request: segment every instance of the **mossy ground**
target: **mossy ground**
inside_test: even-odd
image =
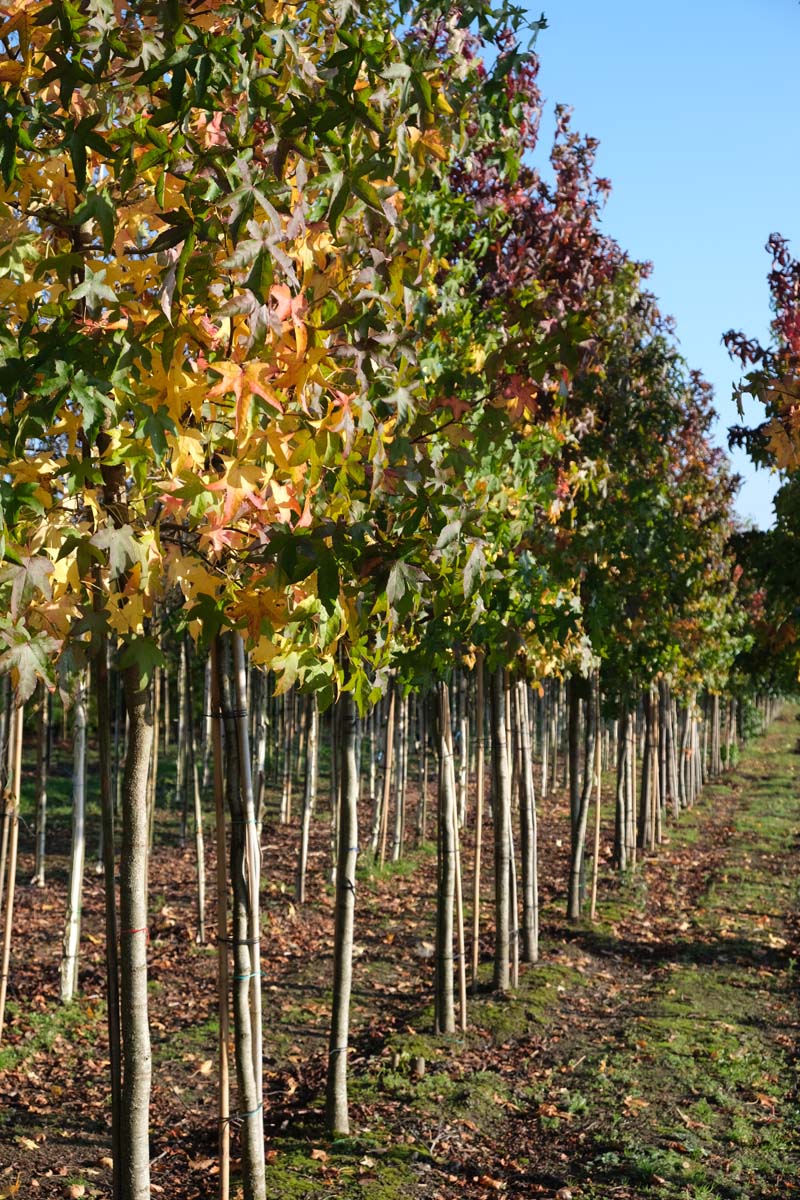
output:
[[[796,966],[787,925],[798,906],[798,877],[792,848],[800,830],[797,756],[793,753],[795,725],[789,716],[740,763],[739,780],[709,789],[707,799],[672,836],[673,849],[697,844],[699,833],[734,782],[742,785],[721,870],[709,882],[683,929],[656,948],[652,983],[608,1042],[587,1055],[570,1079],[586,1098],[585,1142],[579,1169],[571,1177],[580,1196],[611,1196],[630,1186],[631,1195],[679,1200],[691,1197],[775,1197],[791,1195],[800,1165],[800,1108],[797,1101],[796,1033],[798,1018]]]

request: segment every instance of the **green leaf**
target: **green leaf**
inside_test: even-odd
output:
[[[119,662],[120,668],[127,669],[133,667],[138,668],[140,682],[143,686],[152,676],[154,669],[166,665],[166,658],[154,639],[147,637],[137,637],[128,642],[120,656]]]
[[[463,581],[465,597],[469,598],[476,590],[479,585],[486,562],[484,550],[480,544],[474,544],[465,567]]]
[[[73,301],[85,299],[90,312],[95,313],[103,306],[103,302],[113,307],[117,307],[119,302],[116,294],[104,281],[106,274],[105,268],[95,272],[87,265],[85,269],[85,280],[69,294],[69,299]]]
[[[15,627],[3,633],[3,638],[10,647],[0,657],[0,673],[10,672],[15,688],[15,697],[17,705],[22,705],[29,699],[36,687],[39,679],[51,680],[53,675],[53,660],[59,644],[51,636],[41,632],[31,635],[23,628]]]
[[[110,524],[95,532],[89,543],[108,552],[110,574],[112,581],[120,578],[136,563],[144,563],[144,549],[136,539],[133,529],[127,524],[118,528]]]

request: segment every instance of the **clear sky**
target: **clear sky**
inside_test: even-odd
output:
[[[540,81],[545,102],[544,147],[552,139],[552,108],[557,101],[574,107],[574,128],[601,139],[596,169],[614,185],[603,224],[632,256],[655,264],[650,283],[665,312],[675,316],[682,351],[692,367],[699,368],[715,387],[719,444],[727,445],[726,428],[739,419],[730,393],[739,373],[720,343],[722,333],[733,327],[766,340],[770,316],[766,278],[769,260],[763,246],[774,230],[790,238],[794,252],[800,256],[800,85],[800,2],[794,0],[676,0],[655,5],[644,0],[526,0],[533,17],[544,8],[549,28],[539,35]],[[738,511],[764,528],[771,523],[776,476],[754,469],[744,454],[732,454],[736,470],[745,478],[738,502]],[[745,416],[757,421],[761,408],[755,404]]]

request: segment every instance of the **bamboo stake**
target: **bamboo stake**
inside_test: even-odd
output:
[[[382,807],[381,816],[381,846],[379,863],[382,868],[385,864],[392,768],[393,763],[394,730],[395,720],[396,686],[392,682],[387,720],[386,747],[384,770]]]
[[[10,815],[9,844],[5,901],[5,916],[2,958],[2,973],[0,977],[0,1043],[3,1034],[12,931],[18,842],[23,720],[23,708],[19,706],[14,708],[14,721],[11,737],[14,750],[12,785],[9,800],[11,807]]]

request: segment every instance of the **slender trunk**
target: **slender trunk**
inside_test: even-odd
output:
[[[642,758],[641,783],[638,824],[637,844],[640,849],[647,849],[650,842],[652,792],[651,784],[652,778],[653,721],[651,688],[648,686],[643,696],[643,704],[645,724],[645,737]]]
[[[482,838],[485,780],[485,739],[484,660],[482,651],[478,651],[476,665],[477,692],[476,701],[476,814],[473,890],[472,968],[472,989],[477,990],[480,950],[481,870],[482,866]]]
[[[116,864],[114,818],[114,793],[112,779],[111,708],[108,665],[108,642],[103,638],[94,665],[94,683],[96,702],[103,857],[107,1017],[111,1094],[113,1184],[113,1196],[122,1196],[121,1120],[122,1090],[122,1058],[120,1012],[120,967],[119,963],[116,882],[115,878]],[[98,587],[96,604],[101,604],[101,594]]]
[[[45,883],[48,761],[49,725],[49,695],[44,683],[40,683],[40,699],[36,773],[37,779],[35,839],[35,860],[34,873],[31,882],[34,886],[43,887]]]
[[[450,725],[449,691],[446,683],[439,682],[439,798],[437,897],[435,1026],[437,1033],[452,1033],[455,1029],[454,990],[453,983],[453,945],[455,882],[456,794]]]
[[[341,709],[336,706],[330,715],[330,860],[328,883],[335,888],[338,865],[340,830],[340,811],[342,779],[340,736],[339,722]],[[358,721],[356,721],[356,744],[355,753],[359,756]],[[356,770],[357,803],[359,796],[360,772]]]
[[[159,718],[161,695],[161,670],[157,668],[153,673],[152,683],[153,697],[154,729],[148,789],[148,845],[151,852],[153,846],[155,811],[158,792],[159,742],[160,726]]]
[[[574,853],[574,839],[579,819],[581,795],[580,780],[580,698],[578,680],[572,677],[568,684],[568,718],[567,735],[568,743],[567,750],[571,828],[573,832],[573,855]]]
[[[530,716],[528,701],[528,687],[525,680],[519,680],[516,687],[518,740],[520,745],[521,765],[520,811],[522,867],[522,957],[524,962],[533,963],[538,962],[539,950],[538,863],[537,824],[535,801]]]
[[[292,745],[294,733],[294,721],[295,699],[294,692],[290,691],[283,696],[283,757],[282,770],[281,823],[287,823],[291,820],[292,812],[292,787],[293,783],[292,768]]]
[[[232,942],[234,954],[234,1035],[241,1129],[242,1183],[245,1200],[266,1200],[263,1118],[263,1099],[260,1081],[261,1039],[260,1015],[256,1020],[252,998],[254,983],[260,999],[260,940],[258,930],[258,857],[255,845],[255,821],[249,777],[249,749],[247,745],[246,690],[243,681],[243,653],[238,635],[230,634],[223,645],[220,666],[220,688],[225,726],[225,785],[231,821],[230,869],[233,898]]]
[[[201,786],[204,792],[210,787],[212,780],[213,763],[212,758],[215,719],[212,709],[212,672],[210,655],[206,657],[204,668],[203,736],[202,755],[202,773]]]
[[[588,818],[593,789],[596,730],[596,707],[595,698],[599,683],[598,673],[594,672],[591,678],[591,694],[586,706],[585,764],[583,786],[580,790],[577,811],[573,810],[571,858],[567,917],[570,921],[580,920],[583,906],[585,886],[585,843]]]
[[[179,657],[177,684],[177,735],[176,758],[175,806],[180,814],[180,843],[182,847],[186,845],[188,829],[188,791],[186,777],[186,719],[187,705],[186,694],[189,689],[188,670],[185,653],[185,645],[181,643]]]
[[[393,760],[396,695],[397,689],[392,681],[388,710],[385,745],[383,785],[380,828],[380,866],[385,865],[386,855],[386,845],[387,837]]]
[[[424,843],[427,835],[427,825],[430,752],[428,722],[428,708],[427,697],[420,699],[420,710],[419,715],[421,748],[420,787],[420,799],[417,828],[418,838],[418,843]]]
[[[317,777],[317,755],[319,720],[316,696],[310,696],[307,701],[309,708],[306,725],[307,731],[307,746],[305,783],[301,821],[301,828],[295,894],[298,903],[306,903],[306,882],[310,829],[316,799]]]
[[[184,650],[187,672],[187,686],[185,690],[186,711],[185,716],[185,731],[188,774],[193,793],[193,811],[197,881],[196,904],[196,942],[202,946],[206,942],[205,922],[205,906],[206,884],[204,839],[201,794],[195,740],[192,688],[191,683],[191,653],[188,635],[184,635]]]
[[[596,919],[596,914],[601,827],[602,751],[601,720],[599,686],[596,686],[593,701],[595,708],[596,742],[595,776],[596,798],[594,837],[592,867],[591,899],[590,918],[593,923]]]
[[[492,792],[495,877],[495,935],[494,988],[501,992],[507,991],[510,984],[509,968],[510,948],[510,900],[509,875],[510,869],[508,832],[510,824],[511,792],[505,717],[505,682],[503,668],[496,668],[491,674],[490,707],[493,786]]]
[[[617,743],[616,789],[614,851],[614,863],[621,872],[626,870],[628,864],[627,843],[627,783],[628,761],[629,725],[630,718],[626,702],[623,698],[620,717],[618,722]]]
[[[124,670],[124,692],[129,724],[129,736],[122,787],[122,839],[120,865],[121,979],[121,1022],[123,1049],[123,1086],[121,1140],[122,1162],[122,1200],[147,1200],[150,1194],[149,1111],[152,1066],[148,1014],[147,969],[148,922],[147,917],[147,784],[153,733],[149,680],[141,678],[138,666],[132,665]]]
[[[87,715],[85,689],[85,679],[80,675],[76,684],[73,706],[73,765],[72,788],[72,836],[69,881],[62,950],[60,977],[60,997],[62,1003],[70,1003],[77,991],[83,881],[85,854],[85,804]]]
[[[402,855],[403,835],[405,820],[406,782],[406,770],[408,751],[408,696],[402,696],[399,707],[396,755],[396,764],[394,825],[391,849],[391,862],[399,862]]]
[[[457,807],[459,828],[463,828],[466,820],[469,753],[468,685],[468,678],[466,670],[462,668],[459,672],[457,681],[458,695],[459,766],[458,779],[458,803]]]
[[[216,829],[217,944],[218,1071],[218,1102],[219,1200],[229,1200],[230,1188],[230,1114],[229,1021],[228,990],[229,984],[228,951],[226,851],[224,765],[223,758],[223,720],[220,689],[219,639],[214,639],[209,659],[208,710],[212,715],[211,737],[212,741]]]
[[[233,634],[233,655],[235,694],[237,710],[236,729],[239,749],[241,794],[244,811],[245,846],[248,882],[250,914],[249,937],[251,948],[252,969],[250,983],[250,1002],[253,1031],[253,1067],[259,1094],[259,1100],[263,1101],[262,1013],[260,955],[260,873],[261,855],[257,832],[253,787],[251,774],[247,716],[248,701],[246,660],[242,636]]]
[[[357,721],[352,693],[342,693],[339,702],[341,713],[339,757],[341,770],[341,785],[339,789],[338,856],[336,871],[336,917],[335,921],[333,995],[326,1092],[326,1127],[330,1135],[348,1136],[349,1132],[347,1077],[347,1059],[349,1038],[355,908],[355,881],[358,850],[358,794],[359,774],[356,751]]]

